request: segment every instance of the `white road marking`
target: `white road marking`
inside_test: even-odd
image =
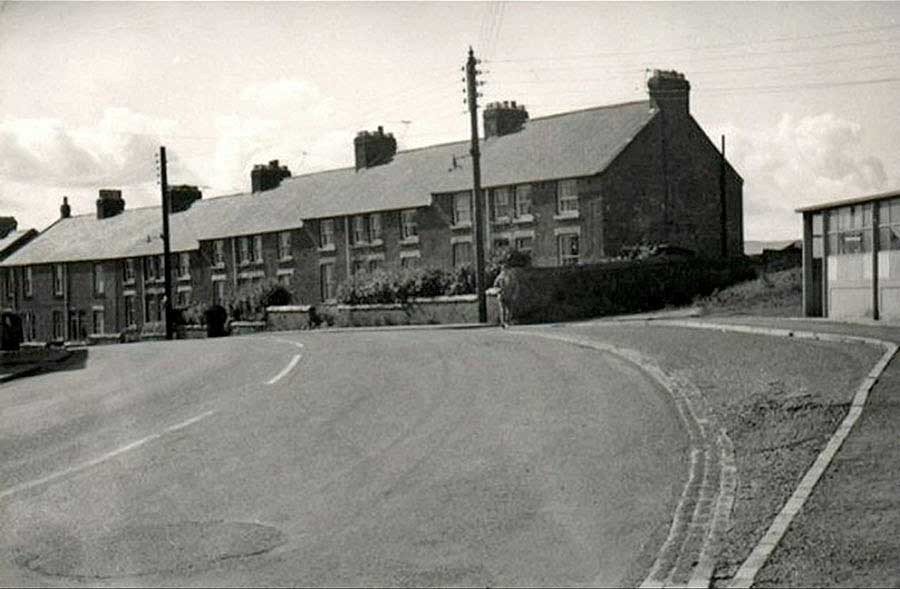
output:
[[[296,354],[284,369],[266,383],[268,385],[272,385],[276,383],[289,373],[296,365],[299,361],[301,357],[301,354]]]
[[[17,493],[31,489],[84,470],[100,464],[124,453],[142,446],[165,435],[185,428],[206,418],[215,413],[214,409],[201,414],[167,428],[161,431],[125,445],[91,460],[70,467],[38,479],[14,486],[0,492],[0,500]]]

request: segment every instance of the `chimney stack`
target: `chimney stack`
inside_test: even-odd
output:
[[[360,131],[354,140],[355,160],[356,170],[372,167],[390,162],[397,151],[397,142],[392,133],[385,134],[382,126],[378,126],[377,132]]]
[[[516,101],[504,101],[498,102],[488,103],[483,112],[483,122],[485,138],[497,137],[520,131],[525,123],[529,118],[529,114],[523,105],[517,105]]]
[[[64,195],[62,204],[60,207],[60,218],[71,218],[71,208],[68,202],[68,198]]]
[[[197,186],[187,185],[169,186],[169,205],[171,214],[187,210],[196,201],[202,199],[202,193]]]
[[[0,217],[0,238],[5,237],[17,229],[17,221],[14,217],[10,216],[8,217]]]
[[[98,219],[106,219],[120,214],[125,209],[125,202],[122,196],[121,190],[105,189],[99,189],[99,197],[96,202],[97,216]]]
[[[651,102],[665,114],[678,115],[689,115],[689,99],[690,85],[682,73],[672,70],[654,70],[653,76],[648,81],[648,88]]]
[[[251,191],[254,193],[273,189],[278,187],[283,179],[291,177],[291,173],[287,166],[281,166],[278,159],[270,161],[268,165],[255,165],[251,173]]]

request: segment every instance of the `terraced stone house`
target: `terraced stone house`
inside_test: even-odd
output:
[[[689,82],[679,73],[657,71],[648,83],[649,100],[592,108],[532,119],[524,107],[513,102],[487,104],[483,112],[482,183],[485,188],[486,253],[511,248],[530,251],[536,266],[600,263],[633,245],[668,243],[710,257],[742,254],[742,181],[689,113]],[[293,177],[278,161],[253,168],[250,193],[206,199],[189,186],[173,189],[171,222],[175,306],[226,302],[244,284],[275,278],[289,286],[297,302],[314,304],[334,298],[338,285],[357,271],[420,265],[449,268],[474,261],[472,174],[468,140],[397,152],[395,137],[381,129],[357,134],[353,147],[355,166]],[[59,220],[0,264],[19,278],[19,308],[35,317],[30,336],[36,339],[83,339],[93,333],[118,333],[124,329],[159,330],[162,319],[162,270],[161,213],[159,207],[127,209],[120,191],[100,190],[96,212],[74,216],[64,202]]]

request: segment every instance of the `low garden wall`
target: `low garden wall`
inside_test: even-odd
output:
[[[475,295],[457,295],[428,298],[414,298],[405,303],[358,305],[324,304],[314,308],[307,306],[284,306],[267,308],[268,329],[277,331],[286,330],[309,329],[315,327],[314,318],[320,322],[319,327],[347,327],[478,323],[477,299]]]
[[[230,324],[232,335],[245,335],[263,332],[267,330],[267,323],[264,321],[232,321]]]
[[[307,330],[313,327],[311,319],[311,306],[307,305],[285,305],[281,306],[271,306],[266,308],[267,324],[267,329],[271,331],[284,331]]]

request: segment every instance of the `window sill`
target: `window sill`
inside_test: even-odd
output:
[[[294,256],[286,256],[279,258],[278,262],[292,262],[294,258],[292,257]]]
[[[127,279],[123,281],[123,286],[134,286],[135,282],[135,279],[133,278],[129,279]]]
[[[519,224],[534,223],[534,215],[522,215],[524,216],[514,218],[513,221],[514,224]]]
[[[451,230],[467,230],[472,228],[472,223],[470,222],[467,222],[463,223],[455,224],[451,225]]]
[[[509,216],[506,216],[502,217],[497,217],[493,219],[492,218],[492,223],[496,225],[504,225],[509,224],[511,220]]]
[[[184,276],[179,276],[175,279],[179,282],[184,282],[192,280],[190,275],[182,275]]]
[[[224,271],[225,269],[225,264],[224,262],[220,262],[211,266],[211,270],[217,270]]]
[[[580,211],[565,211],[554,215],[554,220],[559,220],[580,219]]]
[[[337,247],[333,244],[327,244],[329,245],[322,246],[317,249],[321,253],[331,252],[335,252]]]
[[[411,236],[400,240],[399,243],[401,245],[419,245],[419,235],[414,235],[416,236]]]

